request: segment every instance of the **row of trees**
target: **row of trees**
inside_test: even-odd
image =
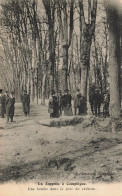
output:
[[[0,26],[1,30],[0,38],[1,42],[1,71],[0,76],[6,89],[14,90],[18,98],[24,89],[27,89],[31,96],[32,100],[38,103],[38,99],[41,98],[43,104],[45,104],[45,98],[48,98],[51,90],[55,89],[56,91],[60,88],[63,92],[67,88],[69,88],[72,94],[79,87],[83,96],[87,97],[88,88],[87,87],[93,83],[100,87],[102,93],[108,88],[109,82],[112,86],[113,92],[114,90],[113,86],[114,80],[110,77],[111,83],[108,79],[108,65],[117,64],[115,66],[118,70],[114,70],[111,65],[110,73],[118,76],[119,77],[120,62],[119,57],[114,55],[116,52],[116,48],[111,51],[113,46],[117,45],[117,54],[119,54],[120,43],[119,39],[115,40],[115,32],[120,37],[118,28],[120,19],[117,9],[111,2],[92,0],[11,0],[7,0],[1,4],[1,16],[0,20],[1,24]],[[120,109],[120,97],[118,99],[119,107]],[[120,89],[120,85],[116,82],[119,86],[115,89]],[[110,46],[110,54],[107,52]],[[113,26],[117,32],[113,31]],[[114,62],[114,61],[117,57],[118,61]],[[112,42],[108,42],[110,38]],[[110,57],[110,61],[108,61],[108,57]],[[116,75],[113,71],[117,71]],[[109,43],[114,44],[109,46]],[[118,91],[120,95],[120,90]]]

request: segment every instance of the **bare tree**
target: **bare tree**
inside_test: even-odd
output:
[[[88,3],[88,23],[86,23],[86,19],[85,18],[83,0],[79,0],[79,6],[80,12],[79,10],[80,18],[80,25],[81,43],[81,77],[81,90],[82,94],[86,99],[87,97],[87,85],[89,72],[90,62],[90,51],[92,40],[93,34],[94,36],[95,28],[96,17],[97,7],[97,0],[92,0],[94,1],[89,0]]]

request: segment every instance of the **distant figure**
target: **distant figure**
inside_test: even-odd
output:
[[[2,95],[2,88],[0,91],[0,97],[1,111],[1,118],[4,118],[5,112],[5,97],[3,93]]]
[[[6,101],[9,96],[8,92],[7,90],[4,94],[5,100],[5,115],[6,113]]]
[[[95,90],[93,96],[93,100],[95,115],[97,115],[95,116],[100,115],[100,108],[102,101],[102,97],[100,93],[98,88],[95,88]]]
[[[75,115],[78,115],[76,114],[80,115],[81,114],[80,110],[81,112],[80,108],[81,110],[81,98],[82,96],[79,89],[77,89],[75,94],[74,101],[74,105]],[[77,110],[78,108],[78,112]]]
[[[63,106],[64,115],[68,116],[72,116],[73,115],[72,112],[72,106],[71,102],[72,98],[71,94],[70,94],[68,89],[67,88],[64,92],[64,94],[62,98]]]
[[[60,89],[58,92],[58,97],[57,95],[58,101],[58,103],[59,115],[62,116],[62,95]]]
[[[81,95],[81,104],[79,112],[79,114],[87,114],[87,102],[85,97]]]
[[[29,116],[30,112],[30,98],[29,93],[28,95],[26,90],[24,90],[24,94],[21,96],[21,100],[23,107],[23,111],[25,115],[25,116]]]
[[[48,107],[48,111],[50,114],[50,118],[58,118],[59,116],[58,102],[58,99],[55,95],[55,91],[52,91],[51,94],[51,99],[50,97]]]
[[[103,116],[105,117],[109,116],[109,108],[110,96],[109,92],[106,90],[103,96]]]
[[[7,124],[9,121],[10,118],[10,122],[13,122],[14,113],[15,107],[14,108],[15,101],[14,94],[15,93],[11,92],[9,97],[7,97],[6,102],[6,112]]]

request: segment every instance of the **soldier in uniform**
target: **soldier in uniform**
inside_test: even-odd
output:
[[[55,95],[55,91],[52,91],[51,94],[51,99],[50,97],[48,107],[48,111],[50,114],[50,118],[58,118],[59,116],[58,102],[58,99]]]
[[[103,113],[104,117],[110,116],[109,115],[109,105],[110,99],[110,95],[108,91],[109,90],[106,90],[103,96]]]
[[[3,93],[2,95],[2,88],[1,90],[0,100],[1,108],[1,118],[4,118],[5,112],[5,97]]]
[[[10,118],[10,122],[13,122],[14,113],[15,107],[14,108],[15,101],[14,94],[15,93],[11,92],[9,97],[7,97],[6,102],[6,112],[7,124],[9,121]]]
[[[100,93],[98,88],[95,88],[95,91],[93,95],[93,102],[95,114],[96,116],[99,115],[100,115],[100,108],[102,100],[102,97]]]
[[[75,115],[78,114],[79,115],[80,114],[81,102],[81,98],[82,96],[79,89],[77,89],[74,99],[74,105]],[[78,113],[77,111],[78,108]]]
[[[29,93],[28,95],[26,90],[24,90],[24,93],[21,98],[22,103],[23,107],[23,111],[25,115],[25,116],[29,116],[30,112],[30,98]]]
[[[63,106],[64,115],[68,116],[72,116],[72,106],[71,102],[72,98],[71,94],[70,94],[68,89],[66,89],[62,98]]]

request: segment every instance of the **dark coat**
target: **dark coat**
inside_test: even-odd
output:
[[[6,115],[9,116],[13,117],[14,115],[15,106],[14,108],[15,101],[15,98],[14,97],[12,98],[8,97],[6,100]]]
[[[63,107],[65,107],[69,105],[70,106],[71,106],[71,102],[72,98],[71,94],[64,94],[62,98]]]
[[[95,105],[99,105],[100,106],[102,102],[102,96],[99,92],[95,92],[93,96],[93,104]]]
[[[72,107],[71,102],[72,98],[71,94],[64,94],[62,98],[62,103],[63,107],[64,115],[69,116],[73,115],[72,114]]]
[[[6,110],[5,108],[5,104],[6,98],[5,100],[5,95],[1,95],[0,99],[1,109],[1,115],[4,115]]]
[[[48,111],[51,115],[51,117],[56,118],[60,117],[59,116],[58,102],[58,100],[56,96],[52,96],[50,100],[49,98]]]
[[[25,113],[26,111],[28,113],[30,109],[30,98],[29,94],[24,94],[23,96],[22,94],[21,101],[23,105],[23,109]]]

